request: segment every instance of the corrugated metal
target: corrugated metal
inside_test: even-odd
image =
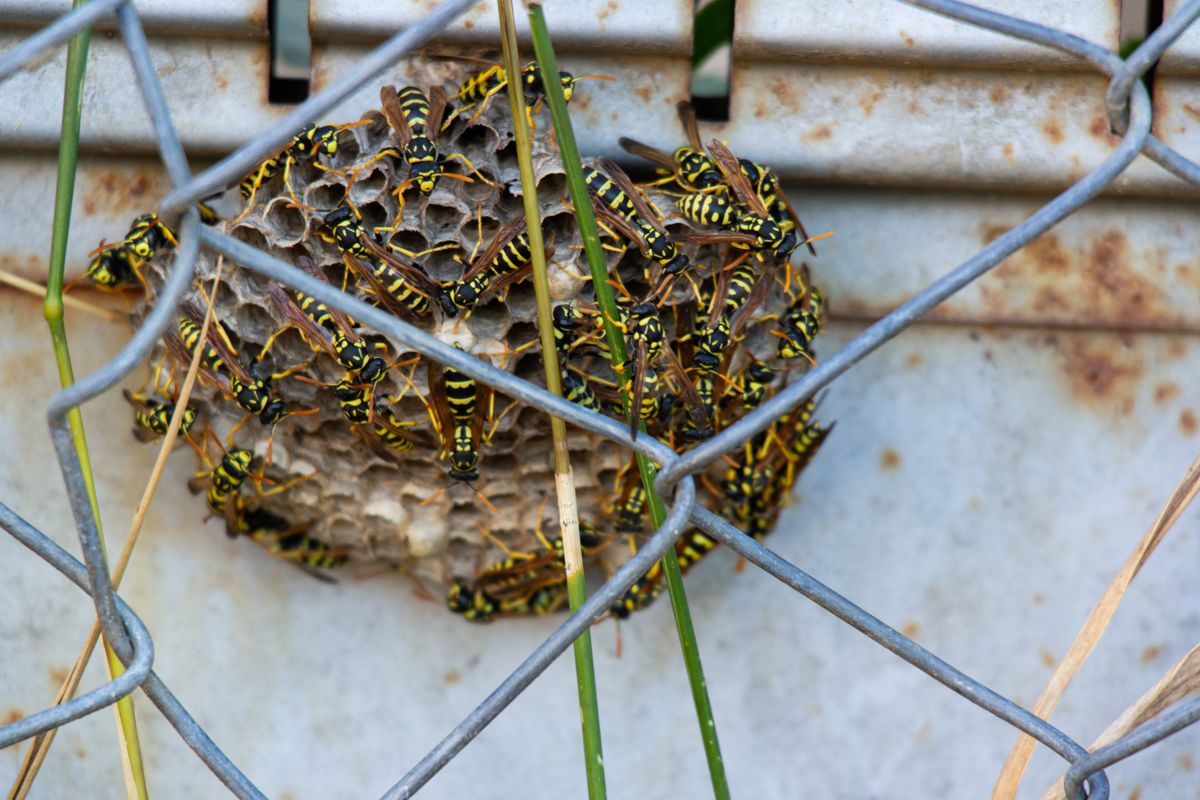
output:
[[[688,56],[691,50],[693,7],[691,0],[656,0],[652,4],[630,0],[555,0],[544,5],[548,27],[553,32],[556,49],[610,53],[637,52],[665,55]],[[315,39],[371,43],[380,40],[420,18],[436,3],[429,0],[414,2],[379,3],[365,16],[361,0],[310,0],[311,29]],[[467,43],[495,48],[500,40],[494,2],[480,2],[447,28],[438,41],[450,43]],[[521,43],[528,43],[528,23],[523,14],[517,14],[516,26]]]
[[[1193,25],[1178,38],[1164,55],[1156,69],[1158,75],[1197,74],[1200,70],[1200,31]],[[1164,0],[1164,18],[1169,17],[1181,4],[1181,0]]]
[[[1176,190],[1158,168],[1142,162],[1120,184],[1132,195],[1092,203],[933,314],[943,325],[919,325],[838,380],[822,408],[838,426],[769,544],[855,601],[1002,692],[1030,705],[1096,596],[1149,522],[1195,450],[1200,419],[1196,332],[1200,327],[1200,241],[1193,204],[1146,197]],[[812,232],[836,229],[811,265],[835,320],[820,349],[826,352],[1045,202],[1043,191],[1079,177],[1110,148],[1101,106],[1105,81],[1042,51],[885,0],[739,1],[731,124],[704,129],[790,176],[789,193]],[[154,630],[158,670],[220,744],[272,798],[377,796],[552,629],[550,620],[469,627],[392,577],[326,587],[224,534],[183,486],[193,466],[185,452],[170,463],[125,593]],[[1014,734],[754,570],[736,576],[728,554],[715,555],[687,580],[734,792],[760,798],[969,797],[985,793]],[[680,139],[672,105],[687,94],[688,5],[556,0],[546,10],[570,69],[618,74],[621,84],[589,83],[573,103],[584,151],[610,153],[620,133],[664,145]],[[613,797],[703,796],[707,789],[666,602],[623,627],[624,656],[614,657],[614,625],[595,632],[609,785]],[[234,39],[262,35],[261,2],[138,2],[152,32],[223,32],[207,42],[158,36],[153,45],[184,141],[194,157],[237,146],[287,110],[266,106],[266,42]],[[1081,738],[1099,730],[1195,640],[1195,510],[1152,558],[1054,721]],[[581,796],[576,700],[569,660],[559,660],[524,702],[515,703],[420,796],[478,796],[482,774],[494,796]],[[70,262],[78,270],[101,235],[111,238],[164,191],[150,142],[123,53],[97,36],[88,78],[85,143],[119,153],[82,162]],[[70,547],[72,525],[38,403],[55,385],[37,303],[0,289],[0,377],[22,390],[0,393],[0,448],[22,456],[0,461],[5,500]],[[0,267],[41,277],[48,242],[63,56],[0,87],[0,182],[17,190],[0,195]],[[14,644],[0,668],[10,715],[40,706],[52,693],[90,619],[86,603],[6,537],[0,537],[0,604],[37,615],[0,617],[0,639]],[[114,392],[84,409],[110,541],[119,543],[153,456],[128,436],[128,409]],[[428,8],[424,1],[363,7],[345,0],[313,0],[317,88],[329,82],[371,43]],[[84,796],[121,784],[110,722],[102,713],[64,728],[38,787],[47,797]],[[1171,51],[1155,87],[1158,133],[1186,153],[1199,154],[1200,100],[1184,76],[1200,62],[1200,34],[1191,33]],[[1187,734],[1113,770],[1115,797],[1179,797],[1196,786]],[[140,718],[154,791],[170,797],[216,797],[221,789],[152,712]],[[1116,47],[1116,2],[987,3]],[[89,373],[121,345],[127,330],[70,314],[77,373]],[[14,24],[45,22],[66,3],[0,1]],[[492,13],[475,9],[446,41],[490,44]],[[1033,792],[1061,770],[1040,751],[1025,784]],[[366,90],[337,115],[349,120],[377,99]],[[22,748],[0,751],[0,773],[13,774]]]
[[[267,0],[138,0],[137,7],[141,19],[148,33],[193,36],[204,34],[233,37],[254,37],[263,38],[267,37]],[[0,17],[10,26],[43,27],[71,8],[71,0],[0,0]],[[113,31],[117,29],[114,19],[109,18],[96,27],[100,30]]]
[[[737,0],[734,44],[738,60],[819,60],[823,61],[981,66],[1012,65],[1079,69],[1077,63],[1046,49],[968,25],[964,25],[893,0],[812,0],[808,2],[772,2],[768,0]],[[1036,4],[1026,0],[989,0],[974,5],[1040,22],[1115,48],[1118,34],[1119,0],[1048,0]]]

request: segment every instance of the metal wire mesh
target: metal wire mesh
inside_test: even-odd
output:
[[[390,38],[336,82],[255,139],[197,177],[192,175],[166,105],[133,0],[94,0],[32,36],[0,58],[0,81],[114,10],[174,188],[162,202],[161,214],[183,211],[177,256],[159,301],[121,352],[101,369],[50,399],[48,421],[81,541],[82,564],[0,502],[0,526],[92,596],[103,632],[128,669],[118,679],[68,702],[0,727],[0,748],[101,709],[140,687],[215,775],[240,799],[264,796],[216,746],[152,670],[153,642],[141,620],[114,592],[66,420],[67,412],[110,389],[142,362],[169,323],[190,281],[201,245],[257,273],[311,295],[425,356],[453,367],[523,402],[647,455],[662,466],[655,486],[673,501],[668,519],[649,541],[432,750],[383,796],[388,800],[411,797],[523,691],[644,572],[669,549],[688,524],[697,525],[760,568],[940,683],[1050,748],[1069,763],[1063,785],[1070,800],[1108,798],[1110,789],[1104,769],[1200,720],[1200,699],[1184,703],[1094,752],[1010,700],[957,669],[695,503],[693,475],[807,399],[917,319],[1091,200],[1142,154],[1200,188],[1200,167],[1151,135],[1152,107],[1141,77],[1200,14],[1200,0],[1187,0],[1126,60],[1080,37],[952,0],[901,0],[940,15],[1046,46],[1085,61],[1111,78],[1105,99],[1109,124],[1123,140],[1098,167],[1018,225],[875,323],[800,380],[683,457],[645,435],[632,442],[625,427],[493,367],[246,244],[199,225],[194,202],[233,183],[285,143],[305,123],[320,116],[472,6],[475,0],[446,0],[419,22]]]

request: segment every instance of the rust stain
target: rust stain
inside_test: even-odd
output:
[[[904,43],[906,47],[914,47],[916,43],[914,38],[905,31],[901,30],[899,34]]]
[[[897,469],[901,462],[901,457],[899,453],[891,448],[885,448],[881,451],[880,462],[880,467],[882,470],[889,471]]]
[[[907,110],[912,116],[924,114],[924,107],[915,99],[911,99],[907,106]]]
[[[453,669],[447,669],[443,675],[443,682],[451,685],[459,683],[461,676],[457,670]]]
[[[832,135],[832,129],[830,125],[826,124],[822,124],[816,128],[804,134],[803,141],[810,142],[821,141],[829,139]]]
[[[1092,136],[1097,138],[1106,139],[1110,137],[1111,133],[1107,119],[1102,115],[1096,115],[1092,120],[1089,126],[1088,131]]]
[[[1034,594],[1031,599],[1034,605],[1040,606],[1045,604],[1046,599],[1044,595],[1040,592]]]
[[[920,635],[921,631],[919,623],[915,621],[907,621],[900,630],[902,634],[910,638],[915,638]]]
[[[1197,417],[1195,413],[1192,409],[1188,408],[1183,410],[1180,414],[1179,423],[1181,429],[1184,434],[1188,436],[1195,435],[1197,428]]]
[[[1190,754],[1184,753],[1179,756],[1177,760],[1179,767],[1182,771],[1191,771],[1194,766],[1194,762],[1193,758]]]
[[[76,745],[74,750],[74,754],[76,758],[81,760],[87,757],[88,753],[84,747],[80,745]]]
[[[968,501],[968,508],[973,511],[980,511],[983,505],[981,499],[975,496],[971,496]]]
[[[3,724],[10,724],[19,721],[25,717],[25,713],[17,707],[11,707],[5,714],[3,720]]]
[[[914,352],[907,355],[904,362],[905,367],[911,369],[920,365],[923,361],[923,357],[921,353],[917,352]]]
[[[1072,337],[1059,347],[1063,360],[1063,369],[1067,377],[1071,393],[1078,400],[1085,404],[1117,409],[1123,414],[1131,413],[1134,405],[1133,390],[1143,373],[1143,366],[1137,353],[1133,353],[1133,342],[1126,338],[1116,347],[1090,340]],[[1052,346],[1058,340],[1052,336],[1046,339]],[[1107,338],[1101,341],[1116,342],[1115,338]]]
[[[1177,337],[1171,337],[1168,341],[1166,347],[1165,352],[1168,357],[1174,360],[1183,359],[1187,354],[1187,347],[1183,340]]]
[[[1042,131],[1053,144],[1061,144],[1065,137],[1060,125],[1055,120],[1047,120],[1042,127]]]
[[[1200,120],[1200,108],[1187,103],[1183,103],[1182,106],[1185,112],[1190,116],[1197,120]]]
[[[463,26],[465,30],[470,30],[474,29],[475,25],[474,21],[470,19],[463,19]]]
[[[863,112],[864,116],[868,117],[872,115],[876,104],[884,96],[884,92],[880,89],[869,91],[864,91],[859,94],[858,99],[858,103]]]
[[[1007,158],[1011,160],[1014,156],[1014,145],[1010,142],[1004,142],[1002,145],[1002,154]]]
[[[761,101],[756,101],[755,103],[753,112],[755,117],[760,119],[766,117],[768,110],[766,104]]]
[[[51,681],[56,687],[64,683],[68,677],[70,671],[66,668],[50,666],[52,667],[48,667],[48,674]]]
[[[147,168],[139,167],[131,174],[124,170],[102,169],[85,177],[81,201],[84,213],[90,216],[99,212],[119,214],[129,212],[134,216],[145,211],[151,205],[149,196],[153,190],[158,190],[159,174]]]
[[[769,83],[768,92],[778,98],[779,103],[785,107],[788,111],[797,112],[800,110],[801,100],[801,95],[793,85],[787,81],[780,78],[772,78]]]
[[[1142,786],[1135,786],[1131,791],[1129,795],[1129,800],[1140,800],[1142,792]]]
[[[990,87],[989,94],[989,98],[993,105],[999,105],[1005,102],[1008,98],[1008,92],[1004,87],[997,85]]]
[[[1180,387],[1173,382],[1166,382],[1156,385],[1154,393],[1154,402],[1159,405],[1164,405],[1179,396],[1181,392]]]
[[[1048,668],[1052,668],[1056,666],[1057,662],[1053,654],[1049,651],[1045,649],[1041,649],[1039,652],[1039,658],[1042,664]]]
[[[649,103],[652,97],[652,88],[649,86],[640,86],[634,89],[634,93],[644,101],[644,102]]]
[[[1146,664],[1159,658],[1164,648],[1160,645],[1148,646],[1143,649],[1140,656],[1140,663]]]

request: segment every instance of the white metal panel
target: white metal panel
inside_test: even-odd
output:
[[[234,37],[252,36],[262,38],[267,37],[267,0],[137,0],[136,5],[141,20],[148,33],[194,36],[204,34]],[[8,26],[43,27],[72,8],[70,0],[0,0],[0,16]],[[96,26],[97,30],[112,31],[117,29],[115,17],[109,17]]]
[[[1082,177],[1108,155],[1117,139],[1110,135],[1102,104],[1106,80],[1098,75],[972,70],[952,71],[735,61],[731,92],[730,123],[709,129],[728,140],[736,153],[769,164],[784,176],[835,182],[1031,189],[1061,189]],[[1135,164],[1114,186],[1145,191],[1190,191],[1179,180],[1144,160]]]
[[[768,543],[831,586],[995,688],[1030,703],[1101,589],[1150,521],[1196,449],[1200,347],[1191,337],[919,326],[854,369],[830,389],[822,415],[839,423]],[[183,486],[194,465],[184,449],[170,462],[123,591],[156,637],[156,669],[218,743],[270,797],[347,799],[378,795],[450,729],[554,627],[556,619],[473,626],[418,596],[399,575],[325,586],[245,542],[230,542]],[[754,569],[735,574],[733,557],[719,552],[689,575],[687,584],[732,786],[738,795],[760,798],[975,797],[990,785],[1014,732]],[[610,797],[704,797],[708,784],[666,599],[621,627],[624,654],[616,658],[614,624],[599,625],[594,635]],[[1193,509],[1149,561],[1104,639],[1054,719],[1072,734],[1088,740],[1195,641],[1197,526]],[[563,658],[420,794],[433,800],[479,796],[482,775],[490,797],[582,796],[578,711],[570,660]],[[28,334],[0,339],[3,379],[23,389],[0,394],[0,448],[22,457],[0,460],[4,500],[72,550],[77,546],[39,402],[55,384],[38,305],[0,288],[0,327]],[[0,537],[0,604],[15,611],[0,617],[5,714],[30,712],[49,700],[86,631],[90,612],[82,595],[6,537]],[[155,450],[132,441],[126,405],[112,392],[84,409],[110,547],[119,547]],[[109,796],[121,786],[112,718],[104,711],[62,729],[33,797]],[[140,696],[136,698],[151,790],[164,797],[220,797],[224,791]],[[1180,759],[1194,753],[1195,734],[1186,733],[1113,770],[1118,796],[1183,797],[1196,783]],[[90,372],[120,346],[127,331],[75,315],[70,331],[78,374]],[[1058,773],[1061,762],[1039,755],[1027,780],[1032,792]],[[0,774],[13,775],[24,749],[0,750]],[[821,352],[833,349],[860,327],[836,324]],[[104,681],[97,663],[84,686]]]
[[[852,62],[959,65],[971,67],[1005,65],[1045,68],[1081,68],[1078,61],[1044,48],[890,0],[738,0],[734,36],[735,60],[751,59],[822,60]],[[1115,50],[1118,38],[1119,0],[985,0],[974,5],[1064,30]]]
[[[1193,23],[1171,46],[1162,57],[1156,69],[1159,76],[1183,74],[1194,75],[1200,72],[1200,31]],[[1164,20],[1178,9],[1182,0],[1164,0]]]
[[[610,53],[633,52],[687,56],[691,52],[693,5],[689,0],[656,0],[652,4],[631,0],[554,0],[542,6],[557,51],[582,50]],[[315,39],[372,43],[413,23],[437,4],[429,0],[374,4],[370,14],[364,14],[361,0],[310,0],[311,29]],[[448,27],[437,41],[444,43],[467,43],[494,48],[499,46],[498,20],[495,3],[489,0],[475,5]],[[523,45],[529,46],[528,18],[518,9],[515,16],[518,36]]]

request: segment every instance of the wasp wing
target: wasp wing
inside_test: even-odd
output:
[[[658,165],[676,174],[678,170],[678,165],[673,157],[668,153],[628,137],[619,137],[618,144],[626,151]]]
[[[677,106],[677,112],[686,138],[690,147],[698,151],[704,151],[698,128],[696,113],[693,105],[687,101],[681,101]]]
[[[725,145],[718,140],[714,139],[709,142],[708,150],[736,196],[749,208],[752,213],[760,217],[770,217],[759,196],[755,192],[737,159]]]
[[[597,167],[610,178],[614,185],[628,196],[632,202],[640,217],[648,224],[665,234],[666,232],[656,213],[650,207],[645,197],[620,166],[608,159],[602,157],[595,160]]]
[[[411,134],[403,114],[397,91],[394,85],[384,85],[380,91],[381,109],[398,141],[402,150],[408,144]]]

